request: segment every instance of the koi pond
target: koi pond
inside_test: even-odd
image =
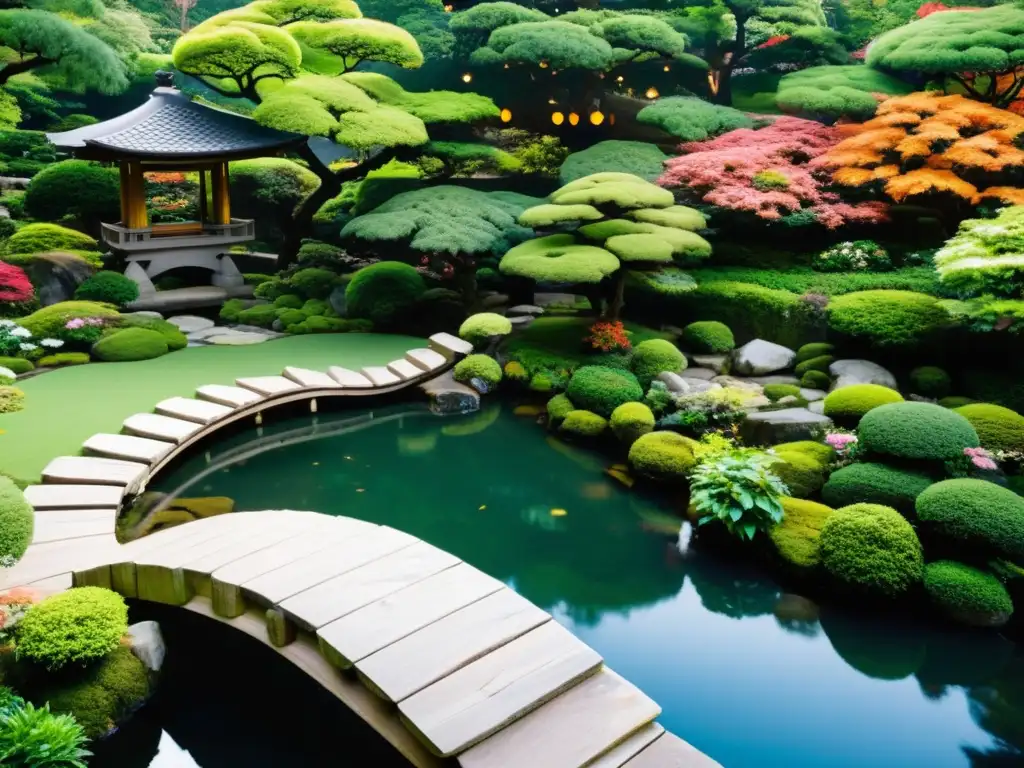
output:
[[[904,617],[855,615],[847,608],[820,606],[788,592],[765,573],[688,545],[688,532],[667,503],[634,494],[605,473],[605,460],[547,437],[533,420],[498,402],[470,416],[438,417],[411,405],[297,418],[227,437],[160,478],[159,490],[183,498],[230,496],[236,510],[299,509],[354,517],[396,527],[451,552],[499,579],[545,609],[604,656],[606,662],[663,706],[660,722],[729,768],[776,766],[925,766],[929,768],[1024,765],[1024,650],[996,634],[964,631]],[[187,712],[166,705],[150,717],[175,716],[201,734],[236,704],[220,697],[204,700],[217,686],[216,676],[180,704]],[[225,749],[195,761],[202,768],[237,766],[237,756]],[[147,762],[103,762],[107,766],[142,768]],[[255,730],[277,729],[269,715]],[[278,697],[269,685],[267,707]],[[243,743],[249,735],[241,729],[234,735]],[[311,699],[302,711],[323,705]]]

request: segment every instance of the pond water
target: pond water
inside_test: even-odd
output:
[[[508,405],[494,404],[477,415],[441,418],[408,406],[295,419],[225,439],[163,477],[159,489],[186,497],[229,496],[240,510],[293,508],[361,518],[399,528],[453,553],[501,580],[543,608],[603,655],[607,663],[663,705],[662,724],[730,768],[777,766],[925,766],[929,768],[1024,765],[1024,651],[995,634],[966,632],[890,616],[874,618],[796,601],[765,573],[679,543],[678,522],[665,506],[632,493],[604,474],[603,459],[558,443],[528,418],[514,415]],[[200,768],[225,768],[239,763],[212,756]],[[310,712],[316,704],[289,700],[288,705]]]

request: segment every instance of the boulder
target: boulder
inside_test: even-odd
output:
[[[750,398],[743,403],[743,410],[750,412],[751,411],[755,411],[761,408],[767,407],[772,405],[772,401],[768,398],[762,395],[757,395]],[[795,398],[790,397],[790,400],[795,401]],[[781,404],[782,400],[779,401]]]
[[[493,293],[482,298],[480,303],[482,308],[485,310],[492,310],[503,307],[508,303],[508,296],[500,293]]]
[[[544,314],[544,309],[540,306],[525,304],[520,304],[506,310],[506,316],[510,317],[515,316],[538,316]]]
[[[425,393],[429,399],[431,411],[442,415],[474,412],[480,410],[480,394],[473,389],[454,380],[453,371],[448,371],[443,374],[418,385],[419,389]]]
[[[710,368],[693,367],[689,367],[684,371],[686,375],[685,378],[690,379],[700,379],[708,381],[721,373]]]
[[[514,329],[521,329],[531,324],[535,318],[529,315],[521,315],[517,316],[513,316],[508,318]]]
[[[178,315],[167,318],[168,322],[178,327],[180,331],[186,334],[191,334],[213,328],[215,325],[214,321],[207,318],[191,315]]]
[[[82,258],[74,254],[59,252],[35,254],[24,270],[35,288],[40,304],[46,306],[72,299],[76,288],[94,273],[95,269]]]
[[[780,443],[812,439],[822,429],[831,426],[832,422],[828,417],[814,413],[806,408],[789,408],[780,410],[758,412],[749,414],[740,427],[740,433],[746,443],[761,445],[772,445]]]
[[[333,289],[327,300],[333,310],[339,317],[343,318],[347,316],[346,286],[340,285]]]
[[[805,401],[810,402],[818,401],[824,399],[827,393],[823,390],[810,388],[800,388],[800,395]]]
[[[679,374],[668,372],[662,372],[657,376],[657,380],[663,382],[670,392],[681,394],[688,394],[691,390],[690,386]]]
[[[818,414],[823,414],[824,408],[824,399],[807,403],[807,409],[813,413]]]
[[[120,313],[124,316],[131,316],[156,319],[163,319],[163,315],[158,311],[140,310],[139,311]]]
[[[154,621],[143,621],[128,627],[128,635],[131,641],[131,648],[132,652],[150,672],[158,673],[162,668],[166,653],[166,646],[158,623]]]
[[[834,390],[854,384],[875,384],[897,390],[898,386],[895,376],[882,366],[867,360],[849,359],[835,361],[829,367],[829,372],[834,378],[831,389]]]
[[[775,384],[782,384],[786,385],[799,386],[800,380],[795,376],[775,374],[776,375],[756,376],[751,376],[748,380],[763,386]]]
[[[728,371],[730,359],[728,355],[693,355],[690,359],[695,363],[696,367],[710,369],[717,374],[723,374]]]
[[[723,387],[727,387],[744,390],[759,395],[763,394],[763,386],[750,380],[737,377],[722,375],[711,379],[711,383],[718,384]]]
[[[732,371],[744,375],[764,375],[787,369],[791,367],[796,356],[796,352],[786,347],[760,339],[755,339],[740,347],[732,352]]]

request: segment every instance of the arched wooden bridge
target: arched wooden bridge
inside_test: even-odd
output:
[[[329,396],[383,394],[435,377],[469,349],[457,339],[442,333],[431,338],[429,349],[414,350],[388,366],[364,371],[286,369],[282,376],[238,380],[235,387],[199,387],[197,399],[173,398],[156,405],[157,414],[137,414],[124,421],[126,435],[95,435],[82,446],[87,455],[54,459],[43,471],[43,483],[25,490],[36,511],[34,542],[16,567],[0,571],[0,588],[25,585],[48,591],[89,584],[109,587],[128,597],[181,606],[227,623],[271,645],[347,704],[417,767],[457,764],[466,768],[693,768],[718,765],[656,723],[659,706],[604,665],[601,657],[541,610],[496,580],[450,554],[398,530],[348,518],[290,510],[217,515],[121,545],[113,534],[120,503],[176,456],[221,427],[285,403]]]

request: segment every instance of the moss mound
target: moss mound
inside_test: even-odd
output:
[[[115,592],[97,587],[80,587],[48,597],[29,611],[19,625],[17,648],[18,658],[26,658],[51,670],[60,669],[70,664],[83,665],[100,659],[116,648],[127,629],[127,607],[122,597]]]
[[[921,580],[924,567],[922,549],[915,532],[905,518],[892,508],[873,504],[856,504],[836,510],[824,523],[820,534],[821,561],[828,573],[841,584],[852,591],[870,596],[892,598],[903,595]]]
[[[101,339],[93,345],[91,353],[95,359],[106,362],[128,362],[152,359],[168,353],[169,349],[164,336],[158,332],[141,328],[127,328]]]
[[[813,458],[820,463],[825,465],[832,461],[835,456],[835,451],[829,446],[825,444],[810,440],[805,440],[786,443],[781,443],[774,446],[773,450],[778,453],[785,452],[791,452],[802,453]]]
[[[20,375],[35,369],[35,365],[30,361],[22,358],[0,357],[0,367],[6,368],[15,374]]]
[[[910,388],[913,393],[926,397],[938,399],[946,397],[950,392],[952,385],[951,377],[944,369],[934,366],[922,366],[912,370],[910,374]]]
[[[509,319],[496,313],[482,312],[470,316],[462,324],[459,329],[459,336],[475,346],[484,344],[493,337],[508,335],[512,330],[512,325]]]
[[[809,497],[821,489],[825,480],[824,472],[826,464],[815,457],[801,451],[788,451],[775,448],[774,451],[780,460],[773,463],[770,471],[786,484],[790,496],[801,499]]]
[[[865,462],[852,464],[833,472],[822,489],[822,500],[833,507],[844,507],[858,503],[869,503],[892,507],[906,516],[913,517],[917,497],[933,483],[932,479],[923,474],[876,463]]]
[[[68,320],[79,318],[99,317],[114,318],[118,316],[117,310],[109,305],[88,301],[67,301],[50,305],[42,308],[20,320],[19,323],[28,330],[36,337],[53,337],[63,328]]]
[[[584,410],[572,410],[565,416],[559,428],[561,432],[584,438],[595,438],[604,433],[608,426],[608,420],[594,413]]]
[[[866,413],[873,409],[890,403],[903,402],[904,398],[895,390],[875,384],[853,384],[836,390],[828,394],[824,400],[824,414],[840,425],[855,426]]]
[[[916,510],[919,519],[926,530],[954,542],[977,549],[987,554],[1003,556],[1018,563],[1024,556],[1024,498],[1007,489],[986,481],[971,479],[953,479],[935,483],[917,497]]]
[[[686,357],[671,342],[661,339],[650,339],[640,343],[635,347],[633,356],[630,363],[632,371],[642,386],[648,387],[653,379],[663,372],[679,373],[687,367]]]
[[[1013,410],[997,405],[985,403],[977,403],[956,407],[955,412],[967,419],[977,433],[983,447],[990,450],[1015,451],[1024,451],[1024,417]]]
[[[607,418],[622,403],[640,401],[643,397],[643,389],[635,376],[627,371],[601,366],[584,366],[576,370],[569,382],[566,392],[568,396],[579,408],[591,411]]]
[[[637,474],[655,480],[673,483],[682,483],[695,463],[691,442],[687,438],[674,432],[660,431],[643,435],[632,444],[628,456],[629,464]]]
[[[803,345],[797,349],[796,356],[794,360],[795,365],[816,358],[831,355],[834,351],[834,345],[823,342],[812,342]]]
[[[34,528],[34,519],[33,510],[16,484],[6,476],[0,475],[0,559],[9,558],[15,561],[21,558],[31,541]]]
[[[830,355],[822,355],[807,359],[797,364],[794,368],[794,374],[799,377],[811,371],[816,371],[827,374],[831,365],[836,359]]]
[[[1005,587],[995,576],[960,563],[951,561],[937,561],[926,566],[924,576],[924,587],[933,604],[945,615],[953,620],[970,626],[997,627],[1007,623],[1013,611],[1013,603]]]
[[[816,567],[821,561],[819,539],[823,524],[833,514],[833,508],[811,501],[784,496],[781,500],[784,511],[784,516],[781,522],[771,528],[769,536],[779,556],[787,563],[800,569],[810,569]]]
[[[732,332],[728,326],[718,321],[699,321],[687,325],[683,330],[679,342],[687,349],[698,354],[720,354],[728,352],[735,348],[735,340]]]
[[[485,382],[489,388],[493,388],[501,381],[503,374],[500,364],[493,358],[487,355],[478,354],[468,356],[455,365],[454,372],[455,380],[462,383],[470,383],[475,377]]]
[[[936,298],[926,294],[908,291],[890,290],[872,290],[845,294],[832,299],[827,309],[829,324],[834,331],[881,346],[907,346],[921,343],[950,324],[949,315]]]
[[[549,426],[558,427],[568,414],[572,411],[576,409],[571,400],[565,394],[558,394],[551,398],[546,405]]]
[[[616,438],[622,442],[630,445],[642,436],[653,431],[656,421],[653,413],[649,407],[642,403],[629,402],[618,406],[612,413],[610,419],[610,426]]]
[[[827,390],[831,384],[831,377],[826,373],[815,370],[810,370],[803,374],[800,381],[801,386],[805,388],[814,389]]]
[[[350,317],[370,319],[376,326],[383,327],[393,326],[401,320],[402,315],[410,311],[427,289],[422,276],[411,265],[394,261],[383,261],[360,269],[354,274],[345,291],[347,313]]]
[[[765,397],[774,402],[786,397],[800,397],[800,387],[788,384],[769,384],[764,386],[763,390]]]
[[[964,448],[980,446],[978,436],[968,420],[961,415],[935,404],[916,402],[900,402],[880,406],[869,411],[860,421],[858,431],[861,448],[871,453],[904,459],[942,461],[962,457]]]

